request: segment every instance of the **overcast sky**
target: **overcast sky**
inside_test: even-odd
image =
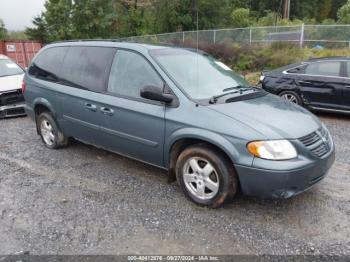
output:
[[[31,20],[32,22],[33,17],[41,13],[44,8],[44,4],[45,0],[0,0],[0,18],[4,21],[5,25],[8,30],[24,30],[26,26],[32,26]]]

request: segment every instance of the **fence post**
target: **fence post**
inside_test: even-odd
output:
[[[303,48],[304,36],[304,22],[301,27],[300,43],[300,48]]]
[[[215,45],[216,42],[216,30],[213,30],[213,41]]]
[[[251,46],[252,43],[252,29],[250,26],[249,31],[249,42]]]
[[[185,31],[183,31],[182,34],[182,41],[184,45],[185,39]]]

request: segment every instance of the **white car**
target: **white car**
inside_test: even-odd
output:
[[[24,98],[22,92],[22,84],[25,71],[21,67],[4,55],[0,55],[0,119],[15,116],[25,115],[24,104]]]

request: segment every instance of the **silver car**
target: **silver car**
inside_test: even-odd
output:
[[[21,67],[4,55],[0,55],[0,118],[12,117],[14,116],[25,115],[24,104],[24,98],[22,92],[22,84],[25,71]]]

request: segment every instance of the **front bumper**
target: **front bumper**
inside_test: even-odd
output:
[[[3,92],[0,93],[0,118],[6,118],[11,117],[26,115],[24,107],[25,102],[24,101],[24,97],[21,90],[19,89],[17,90],[11,90]]]
[[[20,116],[26,115],[24,107],[24,103],[20,103],[22,104],[11,105],[1,106],[0,109],[0,119],[2,118],[6,118]]]
[[[240,180],[241,189],[243,194],[251,196],[255,196],[263,198],[288,198],[303,192],[307,190],[324,178],[335,160],[335,151],[333,146],[331,151],[324,157],[311,162],[308,161],[304,167],[296,169],[286,170],[272,170],[236,165],[235,166],[237,172]]]

